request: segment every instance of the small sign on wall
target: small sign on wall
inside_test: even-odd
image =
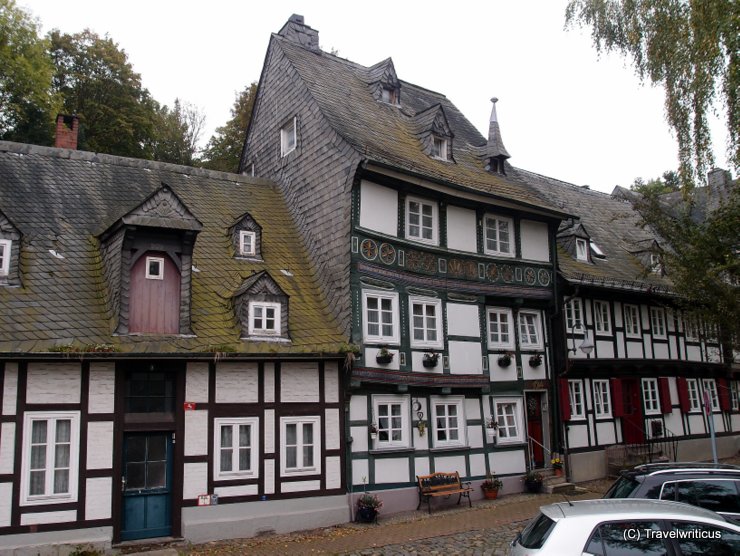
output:
[[[218,494],[204,494],[198,496],[198,506],[207,506],[218,505]]]
[[[187,402],[187,401],[183,403],[183,405],[184,411],[195,410],[196,408],[196,402]]]

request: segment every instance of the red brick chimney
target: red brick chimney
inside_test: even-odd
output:
[[[75,115],[70,115],[58,114],[57,117],[55,143],[54,147],[76,150],[77,148],[78,138],[79,118]]]

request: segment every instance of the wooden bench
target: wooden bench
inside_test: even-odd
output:
[[[438,472],[427,475],[417,476],[419,495],[419,503],[416,510],[419,510],[423,501],[426,499],[428,506],[429,513],[431,513],[431,497],[445,496],[448,497],[454,494],[459,494],[458,503],[459,506],[462,497],[467,497],[470,507],[472,507],[470,496],[472,489],[469,482],[462,483],[459,474],[456,470],[455,472]]]

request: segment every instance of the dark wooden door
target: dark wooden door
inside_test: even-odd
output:
[[[530,456],[536,468],[542,468],[545,466],[543,445],[544,441],[542,414],[542,393],[538,392],[526,392],[525,399],[527,410],[527,428],[528,436],[532,439],[531,446],[532,452]]]
[[[622,398],[621,403],[623,404],[622,433],[624,442],[630,444],[644,443],[643,414],[640,393],[640,381],[637,379],[622,379]]]
[[[180,295],[180,273],[174,262],[167,254],[159,252],[148,252],[137,260],[131,271],[129,309],[129,332],[173,334],[179,333]],[[161,278],[147,278],[148,265],[152,264],[153,259],[161,260]]]

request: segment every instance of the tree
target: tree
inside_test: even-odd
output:
[[[198,143],[202,134],[205,123],[205,116],[192,104],[182,101],[177,98],[171,111],[167,106],[160,107],[158,116],[160,120],[157,126],[157,133],[153,148],[153,155],[155,160],[185,165],[194,165],[197,161]]]
[[[640,177],[636,178],[630,188],[633,191],[644,194],[648,191],[654,191],[658,194],[676,192],[680,190],[680,179],[677,173],[673,171],[667,171],[662,174],[662,178],[651,179],[646,182]]]
[[[50,88],[54,68],[46,52],[46,41],[38,37],[39,24],[28,13],[17,7],[14,0],[0,0],[0,139],[49,145],[52,141],[53,127],[58,101]]]
[[[683,188],[690,189],[693,183],[703,181],[707,170],[713,166],[712,143],[707,120],[719,100],[724,110],[729,138],[729,157],[736,173],[740,167],[740,66],[740,4],[735,0],[570,0],[566,10],[566,25],[590,26],[594,45],[598,51],[617,51],[631,58],[638,76],[664,88],[666,117],[678,140],[680,172]]]
[[[236,95],[236,99],[231,110],[231,119],[223,126],[216,129],[216,133],[210,139],[203,153],[203,166],[211,169],[232,172],[236,172],[239,166],[240,158],[247,130],[251,117],[258,84],[254,82]]]

